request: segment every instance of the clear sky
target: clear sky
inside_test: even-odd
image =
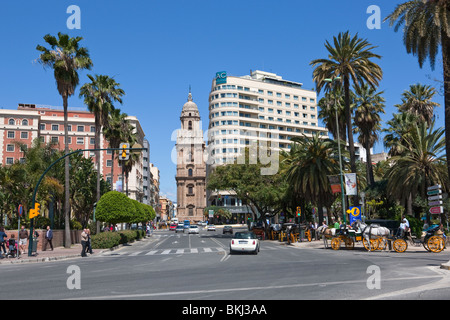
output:
[[[161,193],[176,201],[175,165],[171,160],[171,153],[176,141],[171,140],[172,132],[180,127],[179,117],[191,84],[193,97],[199,108],[205,132],[208,125],[208,95],[216,72],[225,70],[230,75],[247,75],[252,70],[262,70],[276,73],[286,79],[303,83],[305,89],[313,89],[311,60],[326,57],[325,41],[330,40],[340,32],[349,30],[377,46],[374,52],[382,56],[382,60],[374,60],[383,68],[384,76],[379,88],[385,91],[386,114],[381,116],[385,122],[391,119],[402,92],[415,83],[429,84],[437,88],[439,93],[434,100],[442,105],[436,110],[437,126],[443,126],[444,118],[441,58],[437,61],[436,70],[432,72],[428,63],[420,70],[416,57],[407,54],[402,39],[402,32],[397,33],[386,23],[381,24],[381,29],[370,30],[366,23],[371,14],[365,13],[370,5],[378,5],[383,20],[401,0],[352,0],[330,1],[279,0],[275,1],[259,0],[191,0],[133,0],[129,1],[107,0],[17,0],[11,1],[1,0],[0,8],[0,108],[15,109],[18,103],[31,103],[56,106],[62,106],[62,100],[57,91],[52,72],[35,62],[38,55],[36,44],[44,44],[43,36],[48,33],[55,35],[60,32],[85,38],[81,44],[89,49],[95,67],[90,71],[80,72],[80,86],[88,81],[86,74],[103,74],[115,77],[126,93],[121,109],[128,114],[138,117],[151,147],[151,160],[161,171]],[[66,22],[70,15],[66,12],[69,5],[77,5],[81,10],[81,30],[68,30]],[[83,107],[83,101],[78,98],[79,89],[69,101],[69,107]],[[382,143],[375,145],[375,152],[383,151]]]

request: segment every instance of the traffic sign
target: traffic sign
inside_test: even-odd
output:
[[[443,207],[441,206],[437,206],[435,207],[431,207],[429,210],[430,213],[433,214],[439,214],[443,213]]]
[[[20,204],[19,203],[18,209],[18,213],[20,217],[22,216],[23,212],[23,206]]]
[[[442,195],[438,195],[434,196],[428,197],[428,200],[431,201],[436,200],[440,200],[442,199]]]
[[[441,185],[437,184],[439,185],[435,185],[427,188],[428,191],[437,189],[441,189]]]
[[[443,201],[441,200],[437,200],[439,201],[433,201],[428,203],[429,206],[439,206],[443,204]]]
[[[440,189],[437,189],[429,191],[428,190],[427,195],[433,195],[442,194],[442,190]]]

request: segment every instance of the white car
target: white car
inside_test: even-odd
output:
[[[260,251],[260,245],[259,241],[256,236],[253,232],[236,232],[231,240],[230,247],[230,254],[234,253],[235,252],[250,252],[256,254]]]
[[[210,225],[207,227],[207,231],[215,231],[216,229],[215,225]]]
[[[191,233],[194,234],[199,234],[199,227],[196,225],[191,225],[189,228],[189,229],[188,233],[191,234]]]

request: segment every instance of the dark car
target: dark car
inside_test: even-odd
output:
[[[233,234],[233,230],[232,226],[224,226],[223,229],[223,234],[224,234],[228,233]]]
[[[184,229],[184,225],[180,224],[182,225],[179,224],[179,226],[178,224],[175,230],[176,233],[181,232],[185,233],[184,232],[185,228]]]

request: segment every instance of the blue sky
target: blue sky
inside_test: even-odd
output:
[[[373,50],[383,58],[375,61],[383,68],[384,76],[379,88],[385,91],[386,111],[382,118],[385,122],[391,119],[402,92],[415,83],[429,84],[437,88],[439,93],[434,100],[442,105],[436,109],[437,125],[442,127],[444,122],[443,97],[441,93],[442,68],[440,56],[435,71],[431,70],[428,63],[420,70],[416,57],[407,54],[402,41],[402,32],[397,33],[384,22],[379,29],[369,30],[365,24],[370,15],[365,12],[370,5],[380,6],[382,19],[392,12],[396,5],[405,1],[381,0],[351,0],[329,1],[280,0],[276,1],[234,0],[222,1],[210,0],[172,1],[136,0],[128,1],[106,0],[0,1],[0,108],[15,109],[18,103],[32,103],[57,106],[63,105],[51,72],[35,62],[38,55],[36,44],[44,44],[43,36],[48,33],[55,35],[60,32],[83,37],[82,45],[89,49],[94,65],[92,71],[80,72],[81,85],[87,81],[87,73],[114,76],[126,93],[121,110],[138,117],[151,145],[151,160],[161,171],[161,193],[176,201],[175,166],[171,160],[171,152],[175,144],[171,139],[172,132],[180,127],[179,117],[191,84],[193,97],[199,108],[205,131],[208,125],[208,96],[215,72],[225,70],[231,75],[241,76],[258,69],[276,73],[286,79],[304,83],[304,88],[313,89],[312,69],[309,64],[313,59],[326,57],[325,41],[330,40],[340,32],[349,30],[379,47]],[[65,23],[70,16],[66,11],[70,5],[78,5],[81,10],[81,30],[69,30]],[[83,107],[77,93],[69,101],[69,107]],[[375,147],[375,152],[384,151],[380,142]]]

